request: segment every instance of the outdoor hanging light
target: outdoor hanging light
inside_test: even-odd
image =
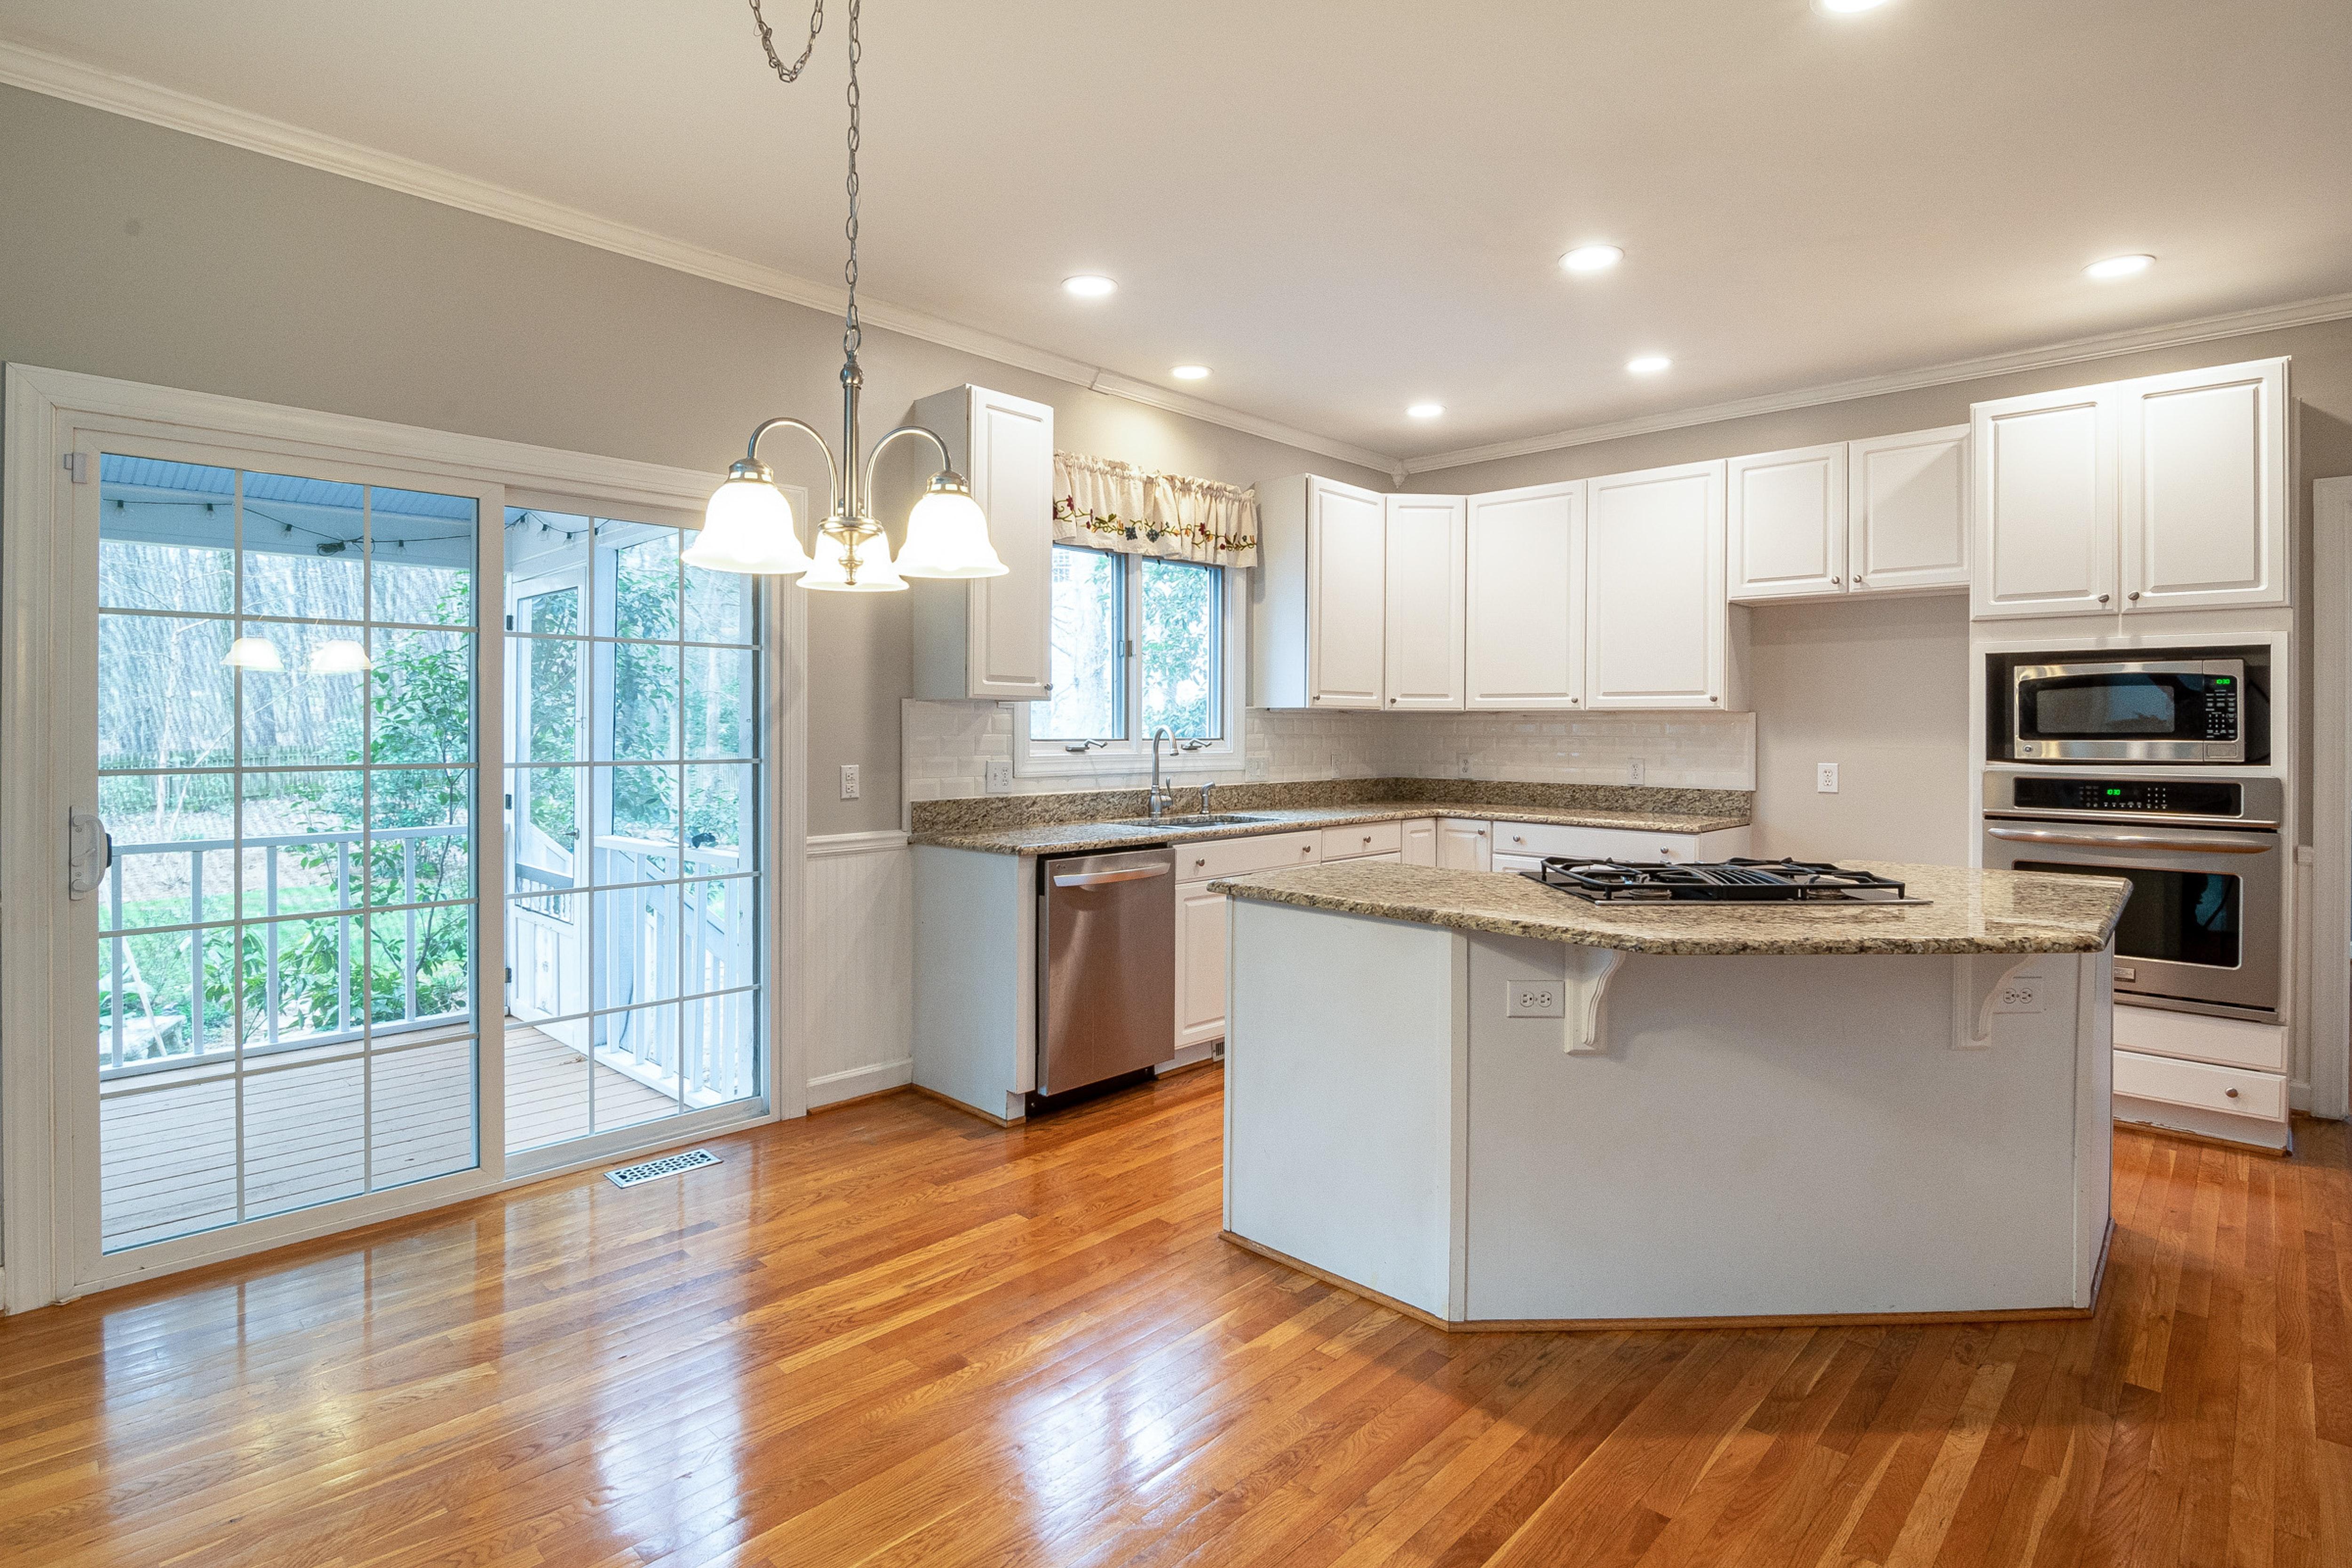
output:
[[[856,295],[858,278],[860,0],[848,0],[847,258],[844,274],[847,290],[844,339],[842,444],[840,458],[814,427],[795,418],[772,417],[755,427],[747,447],[709,504],[702,535],[683,554],[688,563],[715,570],[755,574],[800,575],[803,587],[816,591],[885,592],[905,588],[904,576],[970,578],[1007,573],[989,541],[986,518],[962,478],[951,471],[947,446],[936,433],[920,426],[902,426],[885,434],[859,461],[860,328]],[[761,439],[780,426],[798,429],[814,438],[826,454],[831,488],[830,513],[819,526],[814,562],[798,542],[788,503],[757,453]],[[907,546],[894,568],[882,526],[870,512],[876,460],[884,447],[901,436],[920,436],[938,448],[942,465],[909,519]],[[782,82],[794,82],[810,58],[824,19],[821,2],[812,16],[807,47],[790,66],[780,58],[757,0],[749,0],[769,64]]]

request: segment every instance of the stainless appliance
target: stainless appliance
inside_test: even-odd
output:
[[[1989,868],[2105,875],[2127,879],[2135,889],[2116,928],[2115,988],[2118,997],[2142,1005],[2275,1022],[2282,997],[2286,848],[2280,834],[2284,786],[2277,778],[2123,777],[1998,771],[1986,774],[1983,864]]]
[[[1908,897],[1902,882],[1877,874],[1824,863],[1737,858],[1722,863],[1648,863],[1548,857],[1520,876],[1596,903],[1860,902],[1919,905],[1929,900]]]
[[[1173,1054],[1174,992],[1174,852],[1160,848],[1041,859],[1037,945],[1039,955],[1037,1096],[1049,1097],[1153,1066]]]
[[[2092,762],[2228,764],[2267,762],[2267,649],[2188,649],[2071,654],[1993,655],[1989,710],[1996,716],[1989,760],[2059,763]]]

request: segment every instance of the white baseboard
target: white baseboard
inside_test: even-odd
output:
[[[813,1109],[900,1087],[912,1082],[913,1064],[911,1057],[898,1060],[835,1072],[811,1080],[808,1086],[808,1104]]]

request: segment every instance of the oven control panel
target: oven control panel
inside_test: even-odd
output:
[[[2021,810],[2110,811],[2139,814],[2236,817],[2242,815],[2242,786],[2233,782],[2123,779],[2071,779],[2023,778],[2017,780],[2011,805]]]

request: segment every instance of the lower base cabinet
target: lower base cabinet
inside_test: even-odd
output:
[[[1489,823],[1470,820],[1440,820],[1436,826],[1436,864],[1439,868],[1483,871],[1492,869],[1492,834]]]
[[[1223,1038],[1225,1026],[1228,902],[1224,894],[1209,892],[1205,882],[1180,883],[1176,889],[1175,1048],[1179,1050]]]

